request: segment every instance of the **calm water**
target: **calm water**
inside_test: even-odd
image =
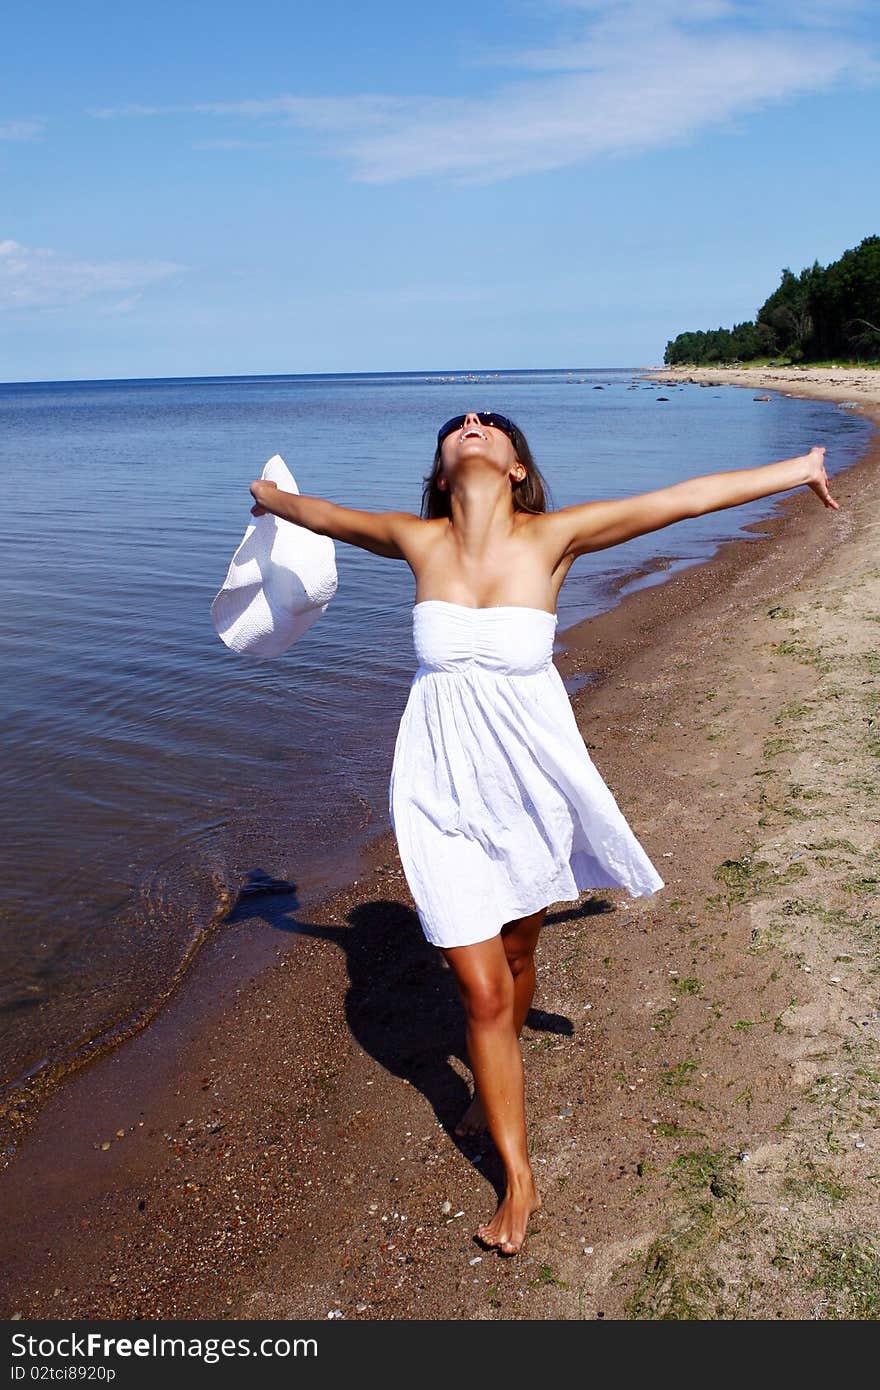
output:
[[[409,622],[415,582],[408,566],[336,543],[339,589],[323,619],[281,659],[267,662],[229,653],[213,632],[208,608],[250,517],[248,485],[275,451],[289,464],[302,491],[359,508],[419,511],[423,476],[430,466],[437,424],[463,409],[499,408],[522,424],[557,505],[646,491],[696,474],[769,462],[825,443],[829,475],[861,453],[871,425],[845,408],[781,397],[764,406],[737,388],[656,387],[627,370],[570,372],[212,379],[0,386],[0,455],[7,520],[0,647],[6,684],[2,833],[6,864],[0,903],[0,1087],[64,1055],[135,1015],[162,989],[240,890],[276,879],[295,883],[305,904],[336,883],[359,843],[387,825],[387,789],[394,735],[415,666]],[[575,563],[559,601],[559,629],[611,605],[615,583],[647,565],[649,583],[709,556],[720,541],[775,509],[775,498],[679,524]],[[651,573],[651,562],[662,555],[675,562]]]

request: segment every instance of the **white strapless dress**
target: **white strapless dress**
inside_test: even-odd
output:
[[[389,790],[389,811],[405,875],[427,940],[442,947],[470,944],[498,935],[503,924],[558,902],[575,900],[585,888],[622,887],[633,897],[651,894],[665,886],[589,756],[552,654],[558,616],[542,609],[513,606],[474,608],[443,600],[423,600],[412,607],[414,647],[419,661],[396,736]]]

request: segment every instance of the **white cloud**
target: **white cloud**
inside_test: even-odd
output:
[[[37,119],[17,119],[0,121],[0,141],[13,142],[23,142],[38,138],[44,127],[44,122]]]
[[[142,298],[142,292],[138,291],[121,299],[121,300],[109,303],[98,311],[105,315],[114,316],[131,312],[138,304]]]
[[[557,0],[555,17],[566,16],[566,32],[556,41],[526,52],[498,51],[486,62],[478,44],[468,61],[483,66],[484,77],[469,84],[481,94],[467,97],[391,98],[375,94],[317,98],[283,95],[267,99],[167,107],[122,107],[95,112],[103,116],[189,114],[293,125],[322,136],[328,153],[349,161],[358,180],[379,183],[426,176],[466,183],[483,182],[567,166],[597,157],[663,148],[695,138],[700,132],[805,95],[820,94],[844,83],[872,83],[880,77],[880,64],[849,24],[867,9],[863,0],[785,0],[771,7],[754,0],[649,0]],[[503,63],[504,71],[518,70],[519,78],[499,86],[486,77]]]
[[[89,114],[101,119],[131,116],[146,117],[189,114],[241,117],[249,119],[279,118],[290,124],[309,126],[331,131],[348,131],[354,126],[381,125],[396,113],[405,114],[408,104],[400,99],[372,96],[302,98],[292,95],[281,95],[271,98],[156,106],[135,104],[93,109]]]
[[[95,298],[104,306],[103,296],[122,294],[126,296],[110,307],[112,312],[124,312],[134,307],[141,289],[183,271],[186,267],[165,261],[82,261],[46,248],[29,248],[13,240],[0,240],[0,310],[27,308],[57,308]]]

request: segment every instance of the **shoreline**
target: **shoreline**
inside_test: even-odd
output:
[[[719,364],[713,367],[682,366],[653,369],[642,374],[648,379],[674,384],[688,382],[709,386],[720,385],[735,385],[765,390],[771,389],[786,395],[832,401],[838,403],[853,401],[869,410],[880,401],[880,369],[842,367],[838,368],[785,367],[771,368],[727,367]]]
[[[45,1101],[2,1180],[16,1215],[4,1240],[19,1255],[16,1276],[3,1288],[6,1315],[69,1317],[318,1316],[339,1305],[339,1272],[365,1268],[360,1252],[314,1244],[308,1231],[332,1232],[336,1207],[357,1205],[360,1234],[365,1178],[382,1205],[397,1164],[410,1164],[408,1139],[423,1150],[415,1164],[414,1193],[400,1191],[399,1205],[428,1199],[431,1170],[455,1168],[457,1182],[491,1206],[489,1158],[477,1167],[445,1129],[460,1107],[465,1079],[455,1000],[414,919],[390,828],[364,848],[365,869],[350,885],[303,910],[292,894],[249,899],[233,912],[223,933],[205,946],[185,982],[147,1028],[72,1076]],[[614,739],[668,713],[670,695],[655,674],[672,651],[692,651],[696,627],[713,648],[737,612],[761,595],[795,587],[825,563],[858,526],[845,498],[859,499],[878,485],[880,451],[876,432],[864,457],[832,481],[844,509],[833,515],[805,488],[780,499],[775,516],[746,528],[764,538],[723,541],[714,557],[677,572],[662,584],[627,594],[612,610],[560,631],[557,663],[564,678],[588,672],[592,679],[571,700],[590,753],[655,862],[675,856],[680,837],[670,838],[670,809],[687,826],[689,800],[667,774],[640,770],[636,740]],[[596,935],[607,917],[650,935],[673,910],[664,902],[598,889],[551,911],[546,973],[566,966],[566,923]],[[434,1305],[438,1292],[472,1294],[473,1270],[458,1252],[470,1232],[438,1217],[422,1255],[416,1247],[425,1227],[413,1222],[409,1262],[434,1282],[438,1231],[445,1251],[437,1289],[424,1285],[424,1302]],[[406,1275],[409,1306],[418,1309],[417,1286],[393,1253],[408,1244],[388,1237],[365,1243],[381,1257],[345,1316],[420,1316],[394,1300],[392,1276]],[[437,1028],[450,1047],[442,1060],[417,1016],[404,1026],[390,1016],[394,997],[411,988],[426,1006],[439,997]],[[554,1071],[557,1031],[536,1020],[529,1064]],[[675,720],[641,736],[651,757],[665,767]],[[686,781],[707,779],[686,739],[675,753]],[[394,1126],[415,1107],[421,1129],[389,1138],[382,1116]],[[504,1309],[461,1316],[536,1316],[504,1298]],[[795,393],[825,398],[833,383],[803,382]],[[136,1250],[118,1251],[115,1239],[135,1224]],[[266,1265],[287,1271],[286,1300]],[[723,372],[724,383],[773,387]],[[664,864],[668,901],[680,882]],[[67,1171],[57,1174],[59,1135],[63,1136]],[[241,979],[230,978],[230,962],[247,960]],[[234,1266],[219,1277],[210,1252]],[[875,396],[866,412],[880,424],[880,400]],[[681,380],[669,370],[645,375]],[[52,1249],[51,1271],[41,1252]]]

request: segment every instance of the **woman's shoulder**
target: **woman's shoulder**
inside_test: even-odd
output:
[[[564,517],[557,509],[539,513],[523,513],[522,536],[529,544],[533,545],[540,551],[542,562],[550,573],[555,575],[561,572],[564,577],[575,557],[569,553],[569,531]]]

